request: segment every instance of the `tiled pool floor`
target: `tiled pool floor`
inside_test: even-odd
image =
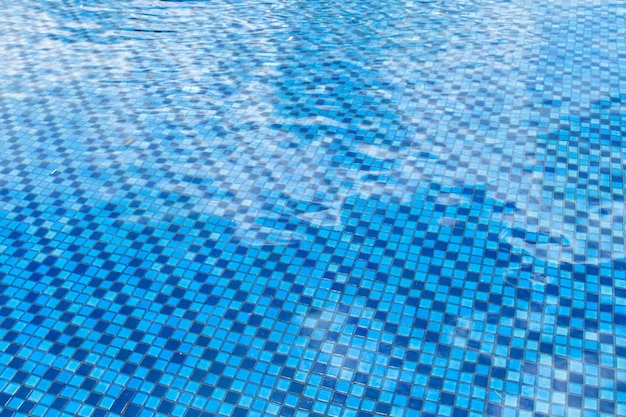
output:
[[[0,417],[17,416],[287,416],[609,417],[626,415],[626,257],[625,253],[626,59],[626,3],[595,0],[288,1],[0,0]]]

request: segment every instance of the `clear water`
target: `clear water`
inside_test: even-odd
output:
[[[626,416],[626,263],[625,259],[626,53],[626,3],[617,1],[265,1],[0,1],[0,386],[0,416],[411,416]]]

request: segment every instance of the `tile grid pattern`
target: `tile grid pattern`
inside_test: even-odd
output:
[[[0,72],[0,139],[0,416],[359,416],[610,416],[626,414],[626,335],[626,264],[623,260],[624,138],[626,130],[626,83],[618,14],[608,6],[519,3],[508,9],[496,2],[423,5],[408,11],[432,19],[426,28],[408,18],[415,32],[424,29],[429,56],[418,68],[402,66],[405,51],[416,61],[422,52],[401,29],[387,40],[368,38],[373,50],[355,47],[331,54],[344,39],[333,8],[358,18],[357,4],[312,6],[310,13],[322,19],[297,21],[291,35],[300,42],[287,52],[268,34],[269,55],[285,52],[292,61],[272,62],[244,41],[253,41],[240,21],[216,22],[218,57],[210,87],[149,50],[167,37],[168,13],[212,13],[207,5],[169,7],[160,27],[154,22],[131,33],[116,13],[87,8],[80,12],[70,1],[51,12],[44,1],[29,10],[15,6],[15,16],[37,17],[34,32],[13,25],[4,30],[14,66]],[[504,29],[525,60],[520,67],[492,31],[477,32],[460,53],[441,33],[463,36],[478,21],[489,27],[492,10],[511,11],[520,5],[529,17],[542,17],[533,29],[551,42],[536,45],[512,28]],[[93,70],[84,59],[83,42],[101,52]],[[136,65],[123,74],[105,64],[108,56]],[[105,79],[110,85],[84,77],[64,79],[60,67]],[[366,67],[377,56],[394,61],[392,66]],[[46,51],[48,41],[65,47],[53,59]],[[191,82],[170,87],[169,70]],[[438,21],[436,15],[459,12],[459,22]],[[523,96],[522,105],[501,94],[498,88]],[[387,33],[394,29],[384,15],[375,23]],[[241,92],[244,85],[264,98],[257,102]],[[249,25],[263,14],[244,11]],[[187,36],[207,36],[201,24]],[[427,68],[440,58],[444,73]],[[110,30],[91,31],[90,19]],[[189,54],[182,68],[199,66]],[[147,2],[131,2],[130,15]],[[23,39],[37,46],[18,48]]]

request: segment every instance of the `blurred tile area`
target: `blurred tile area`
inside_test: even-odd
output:
[[[353,417],[398,416],[495,417],[610,417],[626,414],[626,174],[626,5],[596,0],[268,1],[0,1],[0,305],[0,416]]]

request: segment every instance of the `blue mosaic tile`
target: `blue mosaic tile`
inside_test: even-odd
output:
[[[301,3],[243,1],[185,2],[5,1],[0,19],[0,348],[0,416],[355,417],[396,416],[511,417],[626,415],[626,276],[624,211],[626,124],[626,30],[623,5],[596,1],[457,1],[391,2],[317,1]]]

